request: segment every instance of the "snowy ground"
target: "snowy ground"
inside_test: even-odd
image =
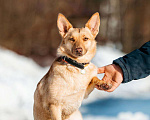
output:
[[[33,120],[33,111],[32,113],[33,105],[33,96],[36,86],[38,82],[44,75],[48,71],[49,67],[45,68],[42,68],[39,66],[32,60],[23,56],[20,56],[13,52],[5,49],[0,48],[0,120]],[[80,109],[84,117],[84,120],[150,120],[150,114],[149,110],[150,106],[150,77],[141,80],[135,81],[125,84],[120,85],[118,89],[111,93],[95,90],[89,97],[89,98],[84,101],[82,106]],[[109,47],[99,47],[96,55],[92,62],[98,66],[103,66],[112,63],[112,60],[118,58],[124,54],[119,51]],[[102,78],[102,75],[99,75],[99,78]]]

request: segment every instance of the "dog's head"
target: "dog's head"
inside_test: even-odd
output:
[[[80,59],[84,59],[86,61],[90,61],[95,54],[96,50],[96,43],[95,38],[97,35],[99,31],[100,21],[99,13],[95,13],[89,20],[85,25],[85,27],[83,28],[73,28],[73,27],[69,21],[68,21],[64,15],[60,14],[58,16],[57,24],[59,31],[60,34],[62,38],[62,41],[59,48],[58,49],[58,55],[64,55],[80,61],[84,61]]]

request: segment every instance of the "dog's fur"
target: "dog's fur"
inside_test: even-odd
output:
[[[82,120],[81,114],[78,110],[81,104],[82,100],[88,96],[92,91],[94,89],[95,85],[103,86],[104,89],[110,87],[105,82],[100,80],[96,77],[97,75],[97,68],[94,64],[90,63],[85,67],[86,74],[81,74],[81,69],[66,63],[63,61],[58,61],[56,57],[56,59],[53,63],[50,69],[47,73],[38,84],[34,96],[34,120],[76,120],[74,119]],[[86,24],[84,28],[73,28],[72,26],[66,18],[61,14],[58,15],[58,18],[57,23],[60,34],[62,37],[62,41],[57,51],[58,58],[60,56],[66,56],[80,63],[89,63],[94,56],[96,51],[96,43],[95,38],[99,31],[100,22],[99,13],[95,13],[89,20]],[[79,118],[76,117],[77,113]],[[73,117],[76,116],[75,118]]]

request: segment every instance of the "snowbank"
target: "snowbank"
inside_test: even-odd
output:
[[[47,71],[48,68],[44,68],[44,69],[39,66],[33,61],[30,59],[23,56],[18,55],[15,53],[11,51],[4,49],[0,49],[0,97],[0,120],[9,120],[13,118],[13,120],[31,120],[33,119],[32,115],[33,97],[34,91],[38,82],[43,76]]]
[[[101,117],[90,116],[88,115],[83,119],[88,120],[149,120],[149,116],[144,114],[140,112],[134,113],[134,114],[130,112],[125,112],[127,113],[120,112],[122,113],[119,113],[117,117],[107,117],[99,116]]]

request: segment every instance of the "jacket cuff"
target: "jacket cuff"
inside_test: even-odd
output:
[[[124,63],[122,59],[124,58],[121,57],[113,61],[113,64],[118,65],[119,65],[123,72],[123,79],[122,83],[126,83],[131,81],[132,79],[129,71],[127,70],[129,70],[125,64]]]

